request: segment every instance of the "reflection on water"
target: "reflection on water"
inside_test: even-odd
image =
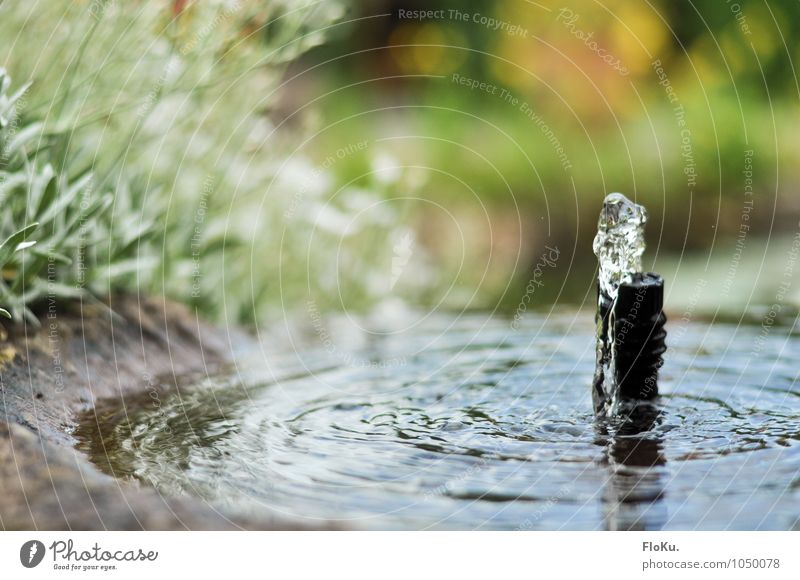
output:
[[[598,425],[600,440],[605,442],[606,454],[606,464],[609,470],[609,476],[603,496],[605,528],[611,530],[643,530],[662,529],[667,522],[667,517],[661,500],[664,493],[664,466],[666,460],[662,452],[663,440],[656,427],[662,416],[656,404],[643,403],[628,412],[610,434],[607,422]]]
[[[308,348],[241,361],[237,372],[155,397],[153,393],[86,416],[79,432],[82,447],[101,468],[120,477],[132,477],[156,486],[164,493],[198,495],[228,513],[260,511],[313,521],[334,520],[349,526],[369,528],[552,529],[789,529],[798,526],[800,511],[800,394],[797,365],[788,355],[800,346],[799,338],[777,327],[764,339],[758,327],[692,324],[671,343],[660,382],[661,398],[653,405],[634,409],[626,420],[598,421],[593,417],[590,388],[594,364],[594,333],[590,314],[531,319],[517,331],[505,320],[473,318],[422,322],[404,333],[369,335],[368,342],[349,341],[323,350]]]

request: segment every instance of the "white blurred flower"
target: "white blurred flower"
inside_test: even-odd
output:
[[[308,221],[316,227],[335,235],[344,237],[349,236],[357,232],[359,228],[358,224],[351,217],[340,211],[328,203],[322,203],[316,202],[309,205],[309,210],[306,215]]]
[[[251,148],[257,148],[263,145],[268,139],[274,131],[275,127],[265,116],[260,116],[253,124],[247,135],[247,145]]]
[[[391,273],[390,290],[393,290],[410,259],[413,254],[414,239],[411,231],[405,231],[396,242],[393,247],[393,254],[391,268]]]
[[[376,180],[382,184],[386,185],[396,182],[402,174],[402,170],[398,163],[397,159],[385,152],[380,152],[372,158],[372,167]]]
[[[276,186],[292,193],[298,192],[302,195],[307,195],[311,197],[318,197],[330,189],[332,184],[332,179],[329,173],[319,167],[314,166],[307,158],[293,157],[284,164],[276,177]]]

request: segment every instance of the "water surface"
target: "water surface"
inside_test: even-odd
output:
[[[656,406],[640,409],[635,421],[607,422],[594,420],[590,393],[595,340],[591,314],[580,313],[528,318],[516,331],[507,320],[481,317],[426,319],[401,332],[362,334],[315,332],[304,343],[274,345],[245,357],[230,373],[161,393],[151,390],[142,397],[86,416],[78,433],[82,447],[99,467],[117,476],[141,480],[170,495],[193,494],[229,514],[260,512],[299,519],[311,525],[329,521],[356,528],[401,529],[798,529],[800,522],[800,371],[796,360],[800,339],[789,328],[677,322],[669,325],[668,351],[659,386],[662,396]]]

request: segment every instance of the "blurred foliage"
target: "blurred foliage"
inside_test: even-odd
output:
[[[558,270],[573,282],[555,281],[540,293],[544,305],[558,297],[582,300],[591,295],[591,242],[601,201],[606,192],[621,191],[649,207],[649,257],[666,253],[703,253],[725,249],[718,259],[727,259],[741,227],[746,186],[754,190],[754,210],[747,221],[751,238],[796,230],[800,201],[794,192],[800,177],[800,144],[793,134],[799,118],[796,64],[800,55],[800,4],[792,0],[769,2],[631,2],[627,0],[536,2],[515,1],[387,1],[353,4],[345,31],[305,58],[308,68],[325,61],[311,94],[326,95],[322,103],[331,124],[316,142],[323,153],[348,136],[383,141],[400,165],[429,167],[425,198],[442,204],[456,216],[461,227],[446,234],[448,217],[419,207],[414,227],[428,231],[444,272],[457,272],[456,288],[483,288],[483,300],[469,302],[471,306],[513,305],[545,244],[559,244],[573,267]],[[343,179],[359,179],[366,166],[337,165]],[[508,280],[515,275],[517,282],[508,293]],[[437,11],[421,17],[412,11]],[[449,257],[442,248],[455,248]]]
[[[339,116],[366,109],[365,101],[399,103],[419,108],[404,117],[413,127],[494,153],[502,173],[512,181],[514,193],[536,199],[550,189],[555,196],[570,192],[573,178],[584,194],[601,197],[606,187],[634,190],[648,201],[662,204],[665,197],[686,202],[691,192],[700,197],[736,196],[744,149],[755,149],[763,189],[775,188],[774,162],[797,160],[796,142],[781,138],[779,151],[774,138],[786,136],[797,115],[798,82],[792,61],[800,56],[800,46],[791,42],[800,26],[800,6],[797,2],[738,3],[749,33],[745,34],[729,3],[705,2],[688,5],[671,2],[640,3],[616,0],[563,3],[485,2],[464,2],[438,2],[435,7],[445,9],[445,17],[419,20],[398,17],[398,10],[435,8],[422,2],[387,2],[362,8],[365,14],[390,13],[377,32],[373,21],[355,23],[350,33],[325,47],[325,55],[340,53],[339,66],[326,68],[329,83],[339,87],[360,80],[356,89],[338,94],[341,102],[330,103]],[[504,89],[546,119],[572,160],[573,170],[565,173],[545,136],[521,111],[497,95],[461,87],[449,80],[454,73]],[[651,63],[660,60],[685,112],[698,168],[698,186],[687,188],[680,152],[681,137],[673,109]],[[452,148],[432,146],[405,152],[429,159],[448,156],[449,165],[463,168],[474,184],[490,172],[455,156]],[[592,40],[623,62],[630,75],[621,75],[571,33],[573,29],[593,34]],[[475,14],[523,28],[526,35],[507,33],[471,20]],[[568,27],[558,11],[566,9],[579,18]],[[520,159],[521,152],[535,160],[535,175]],[[488,187],[487,196],[502,196],[501,187]],[[471,17],[467,20],[447,16],[449,9]],[[412,75],[442,75],[421,82]],[[380,133],[385,126],[365,120]]]
[[[337,2],[124,2],[95,0],[62,4],[4,3],[0,30],[2,61],[13,77],[29,83],[23,106],[16,107],[14,124],[31,144],[23,153],[9,157],[28,175],[19,183],[21,207],[38,207],[40,196],[59,209],[56,226],[32,232],[43,252],[48,236],[62,236],[64,220],[72,224],[73,211],[96,211],[86,194],[103,201],[103,224],[77,219],[85,235],[78,239],[68,231],[69,244],[47,244],[48,257],[57,256],[64,267],[76,268],[72,251],[81,253],[80,267],[87,286],[99,295],[119,288],[165,294],[200,307],[207,315],[251,322],[279,301],[279,260],[273,259],[280,245],[284,209],[298,184],[275,186],[275,176],[305,132],[302,117],[284,132],[276,124],[277,92],[288,63],[323,40],[325,30],[342,12]],[[20,317],[25,303],[83,293],[84,287],[62,270],[50,271],[39,286],[40,263],[25,268],[28,284],[19,277],[3,293],[14,315]],[[6,228],[23,227],[39,216],[37,211],[25,216],[5,211]],[[300,248],[284,248],[284,260],[306,253]],[[292,302],[305,301],[299,292]]]
[[[112,203],[111,194],[101,194],[92,186],[90,174],[84,173],[71,182],[62,174],[57,174],[50,163],[42,164],[37,152],[41,146],[42,125],[36,122],[25,124],[20,119],[19,110],[25,106],[29,84],[10,94],[11,80],[4,69],[0,69],[0,198],[3,210],[0,221],[0,260],[0,303],[7,307],[2,313],[19,321],[24,318],[36,325],[37,320],[29,306],[49,299],[81,297],[98,281],[94,277],[100,272],[119,271],[128,256],[118,248],[139,239],[145,232],[129,237],[129,232],[118,229],[111,231],[108,211]]]
[[[538,303],[591,297],[591,241],[602,196],[617,189],[649,207],[651,254],[713,251],[733,245],[741,228],[745,186],[753,186],[752,237],[796,228],[800,199],[792,192],[800,177],[800,145],[794,137],[800,92],[794,64],[799,55],[800,4],[792,0],[724,2],[533,1],[313,1],[80,0],[71,4],[3,2],[0,61],[26,97],[8,118],[16,134],[4,137],[4,201],[9,200],[1,225],[3,272],[0,300],[19,319],[45,297],[102,294],[119,288],[169,295],[219,319],[253,322],[296,310],[366,309],[381,301],[479,308],[515,305],[545,245],[559,247],[562,262],[536,297]]]

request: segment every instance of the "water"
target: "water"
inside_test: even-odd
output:
[[[527,317],[519,331],[512,330],[508,320],[490,318],[426,319],[399,333],[331,333],[333,348],[319,349],[317,336],[280,354],[271,346],[267,359],[255,352],[228,375],[184,384],[169,394],[146,393],[140,400],[127,400],[124,408],[99,406],[98,416],[87,414],[78,433],[82,447],[103,470],[155,486],[164,494],[199,496],[225,513],[283,515],[312,525],[332,521],[348,527],[379,529],[800,529],[800,393],[796,360],[800,339],[787,328],[680,322],[671,326],[670,347],[660,379],[661,397],[656,406],[642,409],[636,422],[600,421],[593,417],[590,390],[595,359],[592,313],[583,312],[540,318]]]
[[[622,193],[611,193],[605,198],[598,222],[598,231],[593,243],[593,250],[598,258],[599,266],[598,282],[602,291],[611,299],[616,298],[619,285],[633,274],[642,271],[642,256],[645,249],[644,232],[647,216],[645,208],[629,200]]]
[[[629,407],[627,400],[652,399],[657,393],[656,385],[658,370],[663,362],[661,356],[665,350],[665,317],[663,313],[663,280],[656,274],[642,272],[642,257],[645,247],[644,232],[647,216],[645,208],[632,202],[619,192],[606,195],[598,221],[598,229],[593,246],[599,265],[598,271],[596,371],[593,385],[595,410],[600,414],[618,416],[623,405]]]

